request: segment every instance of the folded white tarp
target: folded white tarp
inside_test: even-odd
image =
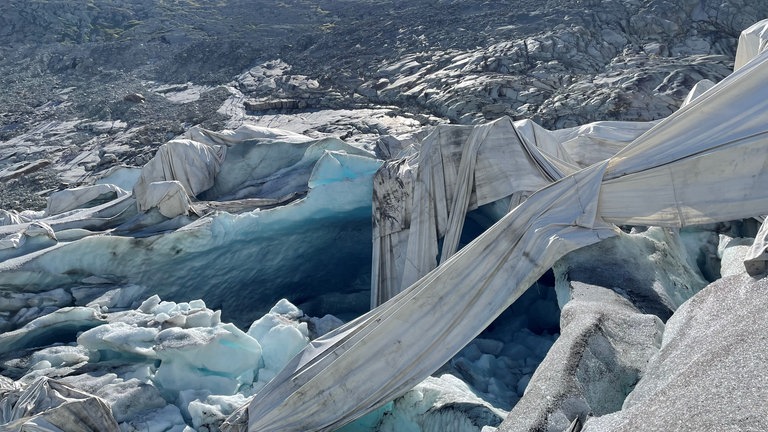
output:
[[[688,105],[654,127],[610,160],[579,171],[535,193],[462,250],[392,299],[333,332],[312,342],[273,380],[253,398],[247,408],[248,431],[297,431],[332,430],[401,395],[442,365],[488,325],[560,257],[570,251],[613,235],[615,228],[607,223],[677,226],[730,220],[768,213],[768,122],[764,121],[768,106],[768,55],[762,54]]]
[[[466,212],[479,206],[499,200],[510,195],[527,196],[564,175],[548,160],[536,146],[520,138],[513,123],[507,116],[494,122],[479,126],[440,126],[424,140],[417,159],[404,162],[409,166],[398,165],[395,169],[417,169],[411,190],[402,192],[398,182],[374,182],[381,189],[376,196],[384,199],[374,203],[374,239],[379,259],[374,261],[374,276],[373,290],[374,306],[392,297],[436,267],[438,262],[438,239],[445,237],[441,261],[447,259],[456,249]],[[404,202],[393,199],[392,193],[404,193],[409,195]],[[401,238],[405,229],[409,229],[405,241],[396,245],[391,237]],[[381,271],[398,267],[397,271]],[[386,178],[390,173],[382,173]]]
[[[138,202],[139,211],[144,212],[156,207],[160,213],[167,218],[171,218],[182,215],[188,215],[191,207],[191,203],[182,184],[178,181],[160,181],[150,183],[147,187],[143,199]]]
[[[768,18],[756,23],[743,31],[740,35],[735,58],[734,70],[737,70],[743,66],[749,61],[757,56],[768,48]]]
[[[446,260],[456,251],[467,212],[484,205],[506,199],[505,206],[496,219],[521,202],[535,191],[583,167],[570,156],[572,151],[582,161],[588,158],[587,154],[604,156],[594,162],[610,157],[632,140],[650,128],[652,124],[623,122],[602,122],[562,131],[550,132],[530,121],[514,121],[505,117],[490,123],[476,126],[440,126],[424,140],[417,155],[387,163],[374,177],[374,236],[371,305],[375,307],[397,294]]]
[[[22,390],[13,386],[0,387],[0,429],[5,432],[24,432],[28,431],[43,432],[99,432],[120,430],[109,405],[100,398],[73,388],[66,384],[43,376],[39,378]]]
[[[143,167],[139,179],[132,190],[140,208],[148,208],[152,206],[144,203],[149,185],[154,182],[165,181],[179,181],[188,195],[193,197],[212,187],[226,153],[226,147],[212,145],[187,139],[171,140],[159,147],[155,156]]]
[[[53,241],[57,241],[55,233],[51,226],[42,221],[33,221],[24,225],[19,225],[20,231],[4,236],[0,236],[0,251],[13,248],[14,249],[19,248],[25,244],[27,238],[34,237],[46,237]]]
[[[60,214],[68,211],[85,207],[90,203],[100,204],[117,198],[126,195],[128,192],[115,185],[109,184],[98,184],[68,189],[55,192],[48,197],[46,211],[47,216]]]
[[[25,222],[29,222],[29,218],[23,216],[14,210],[7,211],[7,210],[0,209],[0,226],[20,224]]]

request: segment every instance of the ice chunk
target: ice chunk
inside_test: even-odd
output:
[[[449,374],[444,374],[439,377],[429,377],[390,405],[376,411],[340,429],[339,432],[403,432],[439,431],[474,432],[485,426],[498,426],[507,412],[495,408],[475,395],[467,385],[457,378]]]
[[[164,389],[177,391],[185,389],[206,389],[215,394],[230,395],[234,394],[240,386],[252,382],[261,363],[262,349],[257,341],[231,324],[222,324],[213,328],[195,328],[191,329],[171,328],[163,330],[156,336],[154,349],[161,363],[154,377],[155,382]]]
[[[119,425],[121,432],[193,432],[193,430],[187,426],[178,407],[174,405],[165,405],[164,407],[149,411],[144,411],[125,421]]]
[[[92,352],[95,361],[104,361],[120,357],[137,357],[148,359],[158,358],[153,348],[155,338],[159,332],[157,328],[139,327],[121,322],[115,322],[100,326],[84,332],[77,339],[78,343]]]
[[[74,340],[77,333],[100,325],[105,322],[93,308],[75,307],[61,308],[54,312],[38,318],[19,329],[9,332],[0,335],[0,353],[4,353],[31,347],[45,346],[55,342],[68,342]]]
[[[139,307],[139,311],[147,314],[152,313],[155,307],[160,304],[161,300],[157,294],[154,294],[142,303]]]
[[[289,360],[305,347],[309,341],[307,323],[295,321],[299,317],[303,316],[303,312],[285,299],[281,299],[269,312],[250,326],[248,334],[260,343],[263,351],[262,356],[265,368],[259,372],[259,381],[265,383],[285,366]]]
[[[64,345],[62,346],[54,346],[42,349],[33,353],[30,359],[30,363],[34,364],[43,361],[47,361],[52,367],[60,367],[77,365],[88,361],[88,351],[85,347],[77,346]]]
[[[236,394],[232,396],[225,396],[211,395],[201,400],[193,400],[188,405],[188,411],[191,418],[192,424],[195,430],[216,430],[223,421],[228,416],[238,408],[247,403],[247,398],[240,394]]]
[[[330,314],[326,314],[321,318],[312,317],[309,322],[311,325],[310,330],[312,334],[312,339],[323,335],[341,326],[344,322],[338,318]]]
[[[276,304],[270,311],[271,314],[277,314],[286,316],[289,318],[295,319],[303,316],[303,312],[297,307],[285,299],[280,299]]]
[[[283,368],[288,361],[304,348],[309,341],[305,322],[296,326],[292,325],[277,325],[271,328],[261,339],[261,343],[264,349],[263,354],[263,359],[265,368],[276,372]]]

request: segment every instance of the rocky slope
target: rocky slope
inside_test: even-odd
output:
[[[693,84],[704,77],[717,81],[730,70],[738,33],[757,18],[768,15],[768,5],[758,0],[698,1],[516,1],[494,2],[445,0],[435,1],[219,1],[96,1],[11,0],[0,5],[0,138],[0,209],[43,208],[45,195],[59,187],[90,182],[94,175],[116,164],[142,165],[159,145],[197,123],[214,130],[248,120],[275,122],[304,133],[367,140],[444,121],[471,123],[506,115],[537,120],[549,128],[571,126],[598,119],[650,120],[671,114]],[[379,110],[354,114],[348,110],[362,108]],[[290,114],[276,119],[262,114]],[[140,93],[142,100],[125,96]]]

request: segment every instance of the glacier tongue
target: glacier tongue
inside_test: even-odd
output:
[[[701,80],[676,114],[658,123],[601,122],[550,133],[532,122],[505,118],[477,126],[440,125],[432,133],[380,139],[376,155],[401,155],[384,163],[367,150],[335,138],[320,139],[252,125],[221,133],[195,128],[164,145],[140,172],[114,171],[114,182],[54,193],[45,212],[0,213],[0,369],[0,401],[0,428],[11,430],[232,430],[450,431],[575,430],[593,430],[726,428],[736,423],[765,430],[764,418],[754,418],[765,398],[758,387],[765,377],[762,340],[739,313],[761,318],[763,281],[747,278],[743,262],[756,277],[764,270],[766,225],[751,239],[750,222],[721,223],[767,212],[765,141],[768,130],[758,113],[766,110],[765,20],[744,32],[734,74],[717,85]],[[303,313],[333,312],[354,320],[345,324],[333,315],[312,318]],[[667,226],[620,230],[613,223]],[[739,406],[720,402],[736,392],[744,399]],[[555,289],[538,276],[553,268]],[[367,307],[371,285],[373,310],[358,317]],[[493,320],[518,299],[501,322]]]

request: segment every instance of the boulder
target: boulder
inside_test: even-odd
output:
[[[724,278],[711,284],[677,310],[667,323],[660,351],[651,361],[646,372],[626,399],[622,410],[616,413],[588,420],[583,428],[585,432],[655,430],[693,431],[710,430],[768,430],[768,419],[765,415],[765,402],[768,398],[768,372],[764,366],[768,354],[768,298],[764,295],[768,287],[768,279],[756,280],[743,273]]]
[[[499,428],[499,432],[507,432],[527,430],[548,431],[560,431],[565,429],[576,419],[582,421],[589,415],[602,415],[620,410],[624,399],[645,371],[649,360],[658,351],[664,326],[657,316],[642,313],[626,299],[607,288],[575,282],[571,282],[571,299],[563,309],[561,317],[562,333],[532,377],[524,395]]]

